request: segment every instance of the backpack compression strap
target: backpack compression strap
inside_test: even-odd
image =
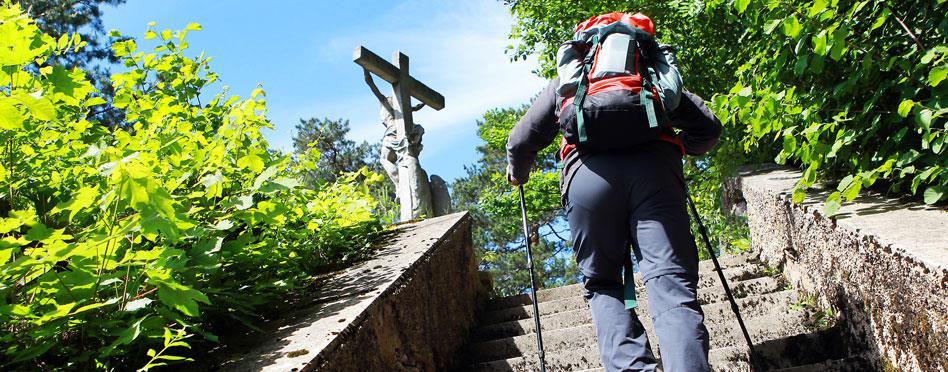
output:
[[[655,110],[652,89],[658,80],[655,70],[651,66],[650,56],[646,54],[647,49],[639,42],[636,42],[636,48],[642,60],[642,65],[640,69],[643,82],[640,92],[640,104],[644,105],[650,129],[658,126],[658,121]]]
[[[594,56],[599,46],[599,35],[597,34],[592,36],[590,49],[584,59],[583,66],[581,72],[581,78],[575,95],[574,104],[576,115],[578,135],[580,144],[586,142],[588,138],[584,121],[584,117],[582,109],[584,100],[586,96],[588,85],[588,75],[591,70]]]

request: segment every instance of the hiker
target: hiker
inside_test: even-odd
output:
[[[558,56],[559,76],[551,81],[509,134],[507,180],[514,186],[526,183],[538,151],[550,145],[560,128],[564,136],[560,154],[564,167],[561,173],[561,196],[571,231],[576,262],[581,273],[594,324],[601,358],[606,371],[654,371],[657,365],[641,322],[627,304],[631,282],[629,246],[637,261],[647,293],[649,309],[661,348],[664,371],[708,371],[709,338],[697,297],[698,252],[689,224],[682,164],[683,155],[702,155],[717,143],[722,126],[697,95],[682,90],[671,50],[648,43],[654,29],[649,19],[641,14],[609,13],[579,24],[574,40],[563,45]],[[615,55],[599,55],[611,50],[629,54],[627,60],[617,60]],[[619,72],[601,71],[609,66],[619,66]],[[602,29],[622,33],[616,39]],[[590,35],[598,35],[591,44]],[[595,45],[605,36],[599,48]]]

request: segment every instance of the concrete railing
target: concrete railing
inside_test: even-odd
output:
[[[321,286],[314,291],[315,298],[305,300],[277,319],[262,326],[265,332],[245,340],[222,338],[222,342],[229,345],[228,350],[219,354],[213,367],[221,370],[324,371],[389,371],[396,370],[429,371],[445,370],[454,364],[457,353],[475,322],[475,313],[478,302],[486,299],[486,291],[477,272],[471,237],[471,220],[467,213],[458,213],[403,226],[396,231],[388,244],[376,254],[374,258],[320,280]]]
[[[801,204],[791,203],[790,196],[793,186],[801,175],[798,170],[772,169],[742,172],[738,182],[729,183],[738,190],[727,190],[734,211],[746,210],[753,248],[768,263],[781,268],[794,285],[815,293],[823,304],[831,306],[839,311],[853,340],[862,343],[883,367],[887,365],[898,370],[948,370],[948,212],[942,209],[875,196],[865,196],[843,206],[835,218],[827,218],[821,210],[827,193],[812,194]]]

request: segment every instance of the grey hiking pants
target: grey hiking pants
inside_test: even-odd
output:
[[[564,176],[564,199],[578,266],[584,277],[584,284],[595,328],[601,357],[606,371],[652,371],[657,367],[645,331],[634,310],[626,310],[623,301],[622,266],[630,243],[645,285],[648,307],[660,346],[664,371],[675,372],[707,371],[709,342],[703,314],[697,301],[698,260],[695,242],[689,228],[689,219],[682,182],[681,156],[675,147],[666,143],[654,143],[634,153],[588,155]]]

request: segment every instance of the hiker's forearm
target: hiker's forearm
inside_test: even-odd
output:
[[[678,108],[672,117],[672,126],[682,130],[681,137],[682,143],[688,155],[700,155],[705,153],[718,143],[722,130],[722,126],[720,122],[703,102],[702,98],[692,93],[684,91]]]
[[[558,129],[555,116],[555,87],[559,84],[555,79],[542,91],[523,117],[511,131],[506,145],[508,161],[511,166],[514,178],[520,181],[526,180],[533,165],[538,152],[549,145],[554,139]]]

